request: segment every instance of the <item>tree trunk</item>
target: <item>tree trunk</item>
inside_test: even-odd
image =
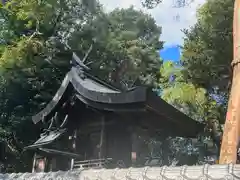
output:
[[[239,13],[240,9],[240,0],[235,0],[234,9],[233,32],[234,54],[234,58],[232,63],[233,71],[233,76],[232,83],[231,92],[228,105],[228,109],[226,117],[226,121],[225,123],[223,137],[221,147],[220,158],[219,163],[222,164],[232,163],[236,163],[237,157],[237,150],[238,146],[240,129],[239,130],[240,122],[240,95],[239,91],[240,87],[240,53],[239,49],[240,33]]]

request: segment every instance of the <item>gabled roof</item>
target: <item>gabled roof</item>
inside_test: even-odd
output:
[[[176,124],[183,128],[187,125],[190,136],[196,136],[196,134],[203,130],[203,124],[193,120],[167,103],[158,96],[150,89],[146,87],[137,87],[127,91],[123,92],[101,81],[80,68],[75,66],[68,72],[63,81],[61,86],[50,103],[40,112],[32,118],[34,123],[38,123],[40,121],[44,118],[46,119],[50,118],[54,114],[56,110],[59,105],[65,102],[68,97],[68,91],[74,91],[76,96],[80,101],[93,108],[98,109],[105,111],[117,112],[146,111],[160,115],[158,116],[163,116],[170,121]]]
[[[64,95],[66,95],[68,88],[73,88],[77,92],[76,96],[83,102],[88,105],[99,109],[110,111],[124,111],[139,110],[144,107],[139,108],[139,106],[134,107],[135,103],[139,105],[145,103],[146,99],[147,88],[143,87],[136,88],[132,90],[125,92],[121,92],[117,90],[112,89],[91,78],[87,76],[83,76],[79,74],[79,70],[76,68],[74,66],[68,74],[65,77],[60,87],[55,95],[49,104],[40,112],[32,118],[34,123],[37,123],[42,120],[43,117],[47,117],[56,107],[64,99]]]
[[[32,149],[44,146],[45,145],[51,144],[53,142],[61,136],[62,136],[62,135],[65,131],[65,129],[61,129],[61,130],[50,131],[48,134],[48,132],[42,135],[35,143],[31,145],[26,147],[26,149]]]

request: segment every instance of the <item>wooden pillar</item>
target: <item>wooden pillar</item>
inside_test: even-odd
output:
[[[235,0],[234,9],[233,31],[234,51],[234,58],[232,62],[233,71],[233,75],[231,91],[226,118],[226,122],[225,123],[223,137],[221,147],[219,163],[221,164],[236,163],[237,157],[237,149],[239,141],[240,129],[240,63],[240,45],[239,47],[240,39],[240,20],[239,16],[240,10],[240,0]]]
[[[34,153],[33,162],[32,173],[35,173],[36,165],[36,153]]]
[[[49,171],[51,172],[56,171],[56,157],[52,156],[54,157],[50,157],[52,158],[49,160]]]
[[[132,145],[131,158],[132,162],[132,166],[136,166],[137,165],[138,153],[138,138],[137,134],[133,129],[131,137]]]
[[[76,153],[76,142],[77,134],[77,130],[74,130],[74,132],[72,138],[72,148],[74,153]],[[72,170],[74,166],[74,160],[72,157],[71,161],[70,170]]]
[[[105,148],[106,150],[105,144],[106,140],[105,142],[105,117],[103,116],[101,120],[101,130],[100,135],[99,150],[99,159],[104,158],[105,158]]]

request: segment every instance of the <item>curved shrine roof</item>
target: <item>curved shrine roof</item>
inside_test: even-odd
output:
[[[61,104],[67,99],[68,93],[67,91],[71,91],[74,90],[76,97],[81,101],[87,105],[94,108],[106,111],[118,112],[145,111],[158,114],[160,116],[164,116],[170,121],[177,124],[187,125],[189,128],[193,129],[191,133],[196,133],[195,134],[203,130],[203,124],[193,120],[163,100],[158,96],[150,89],[145,87],[137,87],[125,92],[121,92],[121,91],[113,88],[101,81],[96,78],[81,71],[79,68],[73,67],[70,71],[65,77],[60,87],[55,95],[49,104],[41,111],[32,118],[34,123],[38,123],[40,121],[45,117],[51,116],[51,114],[56,110],[60,103]]]

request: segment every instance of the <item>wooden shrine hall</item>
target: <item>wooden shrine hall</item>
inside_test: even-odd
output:
[[[33,167],[33,172],[65,170],[88,167],[127,167],[134,166],[134,163],[144,161],[148,152],[144,150],[144,142],[149,138],[158,135],[162,138],[178,136],[183,137],[196,137],[203,129],[203,124],[193,120],[167,103],[158,96],[150,89],[146,87],[136,87],[126,91],[122,91],[111,86],[93,76],[89,72],[89,68],[85,66],[75,54],[73,54],[72,67],[65,77],[60,87],[50,103],[41,111],[32,118],[35,124],[41,122],[43,123],[44,129],[38,140],[33,144],[25,148],[35,152]]]

